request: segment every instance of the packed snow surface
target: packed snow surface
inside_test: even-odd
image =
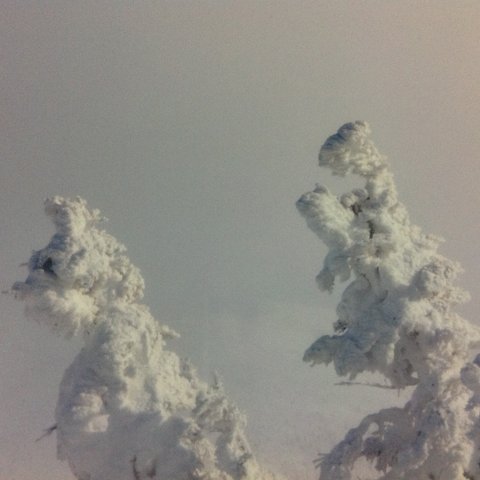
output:
[[[76,478],[82,480],[271,480],[279,478],[261,468],[254,458],[244,433],[245,421],[243,416],[225,394],[219,381],[210,386],[200,380],[192,366],[166,347],[166,340],[176,334],[155,320],[141,301],[144,289],[144,282],[138,270],[125,255],[125,247],[99,227],[101,216],[97,210],[89,210],[84,200],[55,197],[46,201],[45,211],[52,219],[57,230],[47,247],[33,253],[28,265],[29,274],[25,282],[17,282],[13,288],[16,296],[25,301],[27,316],[50,327],[55,332],[66,336],[83,335],[84,346],[63,376],[56,410],[58,457],[67,460]]]
[[[355,463],[362,457],[372,461],[382,480],[480,480],[480,360],[472,361],[472,350],[480,347],[479,329],[456,314],[452,308],[469,297],[452,283],[461,267],[437,253],[440,239],[422,233],[419,228],[411,224],[405,207],[399,200],[386,158],[380,154],[370,138],[370,128],[364,121],[345,124],[323,144],[319,157],[319,165],[330,168],[335,175],[357,174],[364,181],[362,187],[339,196],[333,195],[325,186],[318,186],[298,199],[297,206],[310,228],[327,246],[329,250],[317,279],[320,290],[332,291],[336,281],[349,281],[338,306],[333,335],[322,336],[306,350],[304,360],[313,364],[333,364],[338,374],[352,379],[366,371],[381,373],[394,388],[414,387],[410,401],[402,408],[389,408],[368,416],[328,454],[319,459],[322,480],[349,480],[355,478]]]

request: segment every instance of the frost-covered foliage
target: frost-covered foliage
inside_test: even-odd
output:
[[[363,371],[380,372],[395,389],[413,386],[412,397],[403,408],[390,408],[368,416],[328,454],[320,459],[321,480],[345,480],[354,478],[355,463],[362,457],[371,461],[383,480],[480,480],[480,357],[469,363],[473,349],[480,346],[480,331],[456,314],[451,308],[467,299],[467,294],[452,284],[460,266],[437,253],[440,239],[423,233],[410,223],[405,207],[399,202],[388,164],[371,141],[369,125],[361,121],[344,125],[326,141],[320,152],[319,163],[337,175],[356,174],[364,180],[364,186],[337,197],[321,185],[301,197],[296,204],[309,226],[327,246],[329,250],[317,279],[320,289],[332,291],[335,281],[350,281],[337,308],[337,319],[334,325],[335,334],[319,338],[306,351],[304,360],[313,364],[333,362],[338,375],[354,378]]]
[[[33,253],[28,265],[29,275],[25,282],[18,282],[12,287],[17,297],[25,301],[27,317],[49,325],[54,332],[67,336],[83,334],[84,346],[63,377],[56,412],[58,451],[59,458],[68,460],[71,469],[78,480],[269,480],[278,478],[260,468],[253,456],[244,434],[244,418],[224,393],[220,383],[209,386],[199,379],[190,364],[165,347],[165,339],[175,335],[169,328],[160,325],[140,302],[143,295],[144,283],[138,270],[125,255],[125,247],[98,227],[101,216],[97,210],[90,211],[81,198],[72,200],[56,197],[46,201],[46,213],[52,218],[57,231],[46,247]]]

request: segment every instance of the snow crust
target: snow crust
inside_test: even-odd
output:
[[[317,278],[319,289],[332,292],[336,282],[349,281],[338,303],[334,334],[320,337],[305,351],[304,360],[312,364],[333,364],[338,375],[353,379],[362,372],[380,372],[393,388],[413,387],[412,397],[403,408],[389,408],[368,416],[328,454],[319,459],[322,480],[348,480],[354,478],[355,464],[362,457],[371,460],[383,480],[451,480],[480,479],[480,357],[471,362],[472,350],[480,347],[479,329],[456,314],[452,307],[468,299],[468,294],[453,284],[461,266],[437,253],[440,238],[423,234],[419,228],[411,224],[405,206],[399,202],[393,179],[386,158],[379,153],[370,137],[371,132],[367,123],[357,121],[343,126],[323,144],[319,156],[319,165],[330,168],[335,175],[357,174],[363,180],[364,186],[339,196],[333,195],[326,187],[318,185],[296,202],[310,229],[329,247],[323,267]]]
[[[53,221],[56,231],[47,247],[33,253],[28,265],[29,273],[25,281],[12,286],[16,296],[25,302],[27,317],[47,325],[56,333],[64,336],[83,335],[84,346],[63,376],[55,415],[59,458],[67,460],[74,475],[80,480],[269,480],[280,479],[258,465],[245,436],[245,418],[227,397],[219,380],[210,386],[199,379],[193,367],[166,347],[166,340],[176,335],[172,330],[156,321],[141,302],[144,289],[144,282],[139,271],[125,255],[125,247],[99,227],[101,216],[98,210],[88,210],[85,200],[54,197],[45,202],[45,211]]]

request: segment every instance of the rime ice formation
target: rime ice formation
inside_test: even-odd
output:
[[[364,371],[379,372],[396,388],[413,387],[412,397],[403,408],[389,408],[368,416],[328,454],[319,459],[322,480],[348,480],[354,478],[355,464],[362,456],[372,462],[382,480],[480,480],[480,357],[469,363],[473,349],[480,346],[480,330],[456,314],[451,308],[467,299],[466,293],[452,285],[460,266],[436,253],[440,239],[422,233],[418,227],[411,225],[405,207],[399,202],[388,164],[371,141],[369,126],[363,122],[345,124],[320,148],[319,163],[337,175],[356,174],[364,180],[364,186],[338,197],[321,185],[301,197],[296,204],[310,228],[327,246],[329,250],[317,279],[320,289],[331,291],[336,280],[350,282],[344,291],[337,309],[337,319],[334,325],[335,334],[321,337],[306,350],[304,360],[313,364],[333,362],[337,375],[354,377]]]
[[[82,199],[69,200],[57,197],[46,201],[46,212],[53,220],[57,231],[46,247],[33,253],[28,265],[29,275],[25,282],[17,282],[13,288],[16,296],[25,302],[27,316],[49,326],[55,332],[67,336],[83,334],[84,346],[63,377],[56,412],[58,451],[59,458],[68,460],[71,469],[78,480],[272,480],[277,477],[262,470],[255,460],[245,437],[243,416],[225,395],[219,382],[209,386],[198,379],[191,366],[165,347],[165,339],[175,334],[154,320],[145,306],[139,303],[143,295],[144,282],[138,270],[125,255],[125,247],[97,226],[101,218],[97,210],[90,211]]]

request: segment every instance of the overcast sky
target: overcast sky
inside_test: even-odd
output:
[[[297,198],[320,181],[340,192],[342,183],[316,166],[318,151],[325,138],[347,121],[362,119],[370,122],[378,148],[390,158],[401,198],[423,230],[447,238],[441,253],[460,261],[467,270],[461,280],[474,299],[460,311],[474,322],[480,309],[479,229],[480,73],[480,3],[473,1],[169,1],[3,1],[0,10],[0,212],[1,289],[5,290],[27,273],[19,264],[28,259],[32,249],[43,247],[54,230],[43,213],[43,199],[52,195],[81,196],[110,219],[106,229],[127,246],[131,260],[142,270],[147,286],[146,301],[155,317],[183,334],[171,347],[190,356],[205,376],[215,369],[223,376],[228,391],[250,418],[250,438],[260,457],[298,480],[316,478],[311,461],[321,451],[327,450],[363,415],[399,399],[373,389],[334,387],[335,377],[330,368],[310,368],[301,362],[303,352],[320,334],[330,332],[336,300],[316,291],[314,280],[326,251],[305,225],[293,206]],[[53,337],[47,330],[24,320],[21,305],[3,295],[0,329],[0,478],[11,480],[70,480],[68,468],[55,460],[55,436],[36,442],[44,429],[52,425],[58,385],[62,374],[78,350],[80,344]]]

